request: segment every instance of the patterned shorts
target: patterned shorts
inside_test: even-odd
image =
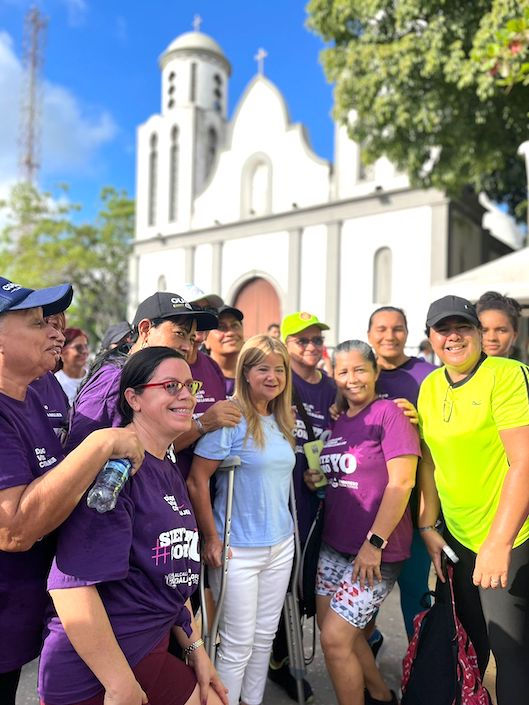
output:
[[[326,544],[322,543],[319,558],[316,581],[316,595],[331,596],[330,608],[337,614],[353,626],[362,629],[368,624],[392,589],[401,569],[403,562],[389,563],[382,563],[380,567],[383,582],[376,582],[373,588],[366,586],[362,590],[358,581],[352,582],[353,561]]]

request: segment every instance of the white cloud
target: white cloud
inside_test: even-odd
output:
[[[91,110],[81,104],[78,98],[65,87],[45,81],[43,85],[43,97],[40,118],[40,134],[41,152],[39,156],[42,167],[42,176],[52,176],[67,179],[71,173],[90,169],[97,151],[105,144],[112,140],[117,132],[117,127],[110,112],[102,110]],[[19,129],[21,102],[21,90],[23,75],[20,61],[14,50],[12,38],[5,32],[0,31],[0,113],[2,126],[0,130],[0,196],[6,185],[15,181],[18,175]]]

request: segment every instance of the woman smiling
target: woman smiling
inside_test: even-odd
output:
[[[295,461],[292,432],[294,423],[291,407],[291,375],[287,350],[281,342],[268,336],[253,336],[243,346],[237,364],[235,398],[242,411],[242,419],[235,428],[223,428],[204,436],[197,445],[188,484],[203,541],[203,556],[210,569],[210,584],[217,595],[220,588],[222,540],[224,530],[227,483],[226,474],[217,475],[213,510],[211,505],[208,482],[222,460],[231,455],[239,455],[242,462],[235,475],[231,531],[231,556],[227,587],[220,620],[220,644],[217,656],[218,671],[229,690],[229,704],[258,705],[262,700],[267,674],[270,651],[277,627],[290,576],[294,549],[292,517],[289,510],[290,480]]]
[[[425,446],[419,473],[421,496],[419,527],[440,579],[444,580],[441,568],[441,552],[446,542],[459,557],[454,573],[455,602],[458,615],[476,650],[480,672],[484,673],[492,648],[497,664],[497,705],[510,705],[519,693],[518,702],[526,702],[529,691],[529,630],[528,609],[529,587],[529,370],[519,362],[499,357],[488,357],[481,351],[481,325],[473,303],[456,296],[447,296],[431,304],[426,322],[432,347],[444,366],[430,375],[421,386],[418,405],[420,424]],[[441,509],[447,528],[442,537],[434,528]]]
[[[56,557],[47,584],[58,614],[50,618],[39,670],[39,690],[43,703],[98,705],[111,702],[116,705],[196,705],[207,700],[210,705],[226,702],[225,692],[208,658],[193,619],[189,598],[197,586],[199,569],[198,536],[195,520],[183,479],[166,453],[171,443],[191,426],[196,394],[201,382],[192,381],[189,367],[179,352],[165,347],[151,347],[135,353],[123,367],[120,385],[120,409],[123,421],[142,440],[146,452],[140,473],[125,484],[112,511],[98,515],[82,501],[60,531]],[[188,658],[189,666],[167,652],[171,630]]]
[[[375,356],[368,344],[353,339],[340,344],[335,349],[334,372],[336,385],[341,394],[342,411],[320,456],[321,467],[328,480],[322,548],[320,554],[316,586],[318,623],[321,631],[321,642],[328,670],[340,705],[361,705],[381,702],[396,703],[396,695],[389,690],[377,668],[373,654],[363,632],[393,587],[405,559],[409,557],[412,534],[412,526],[408,502],[414,482],[419,448],[418,435],[401,410],[391,401],[379,399],[375,388],[378,372]]]

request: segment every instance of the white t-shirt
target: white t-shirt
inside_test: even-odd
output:
[[[62,369],[55,373],[55,375],[68,398],[71,407],[75,398],[79,387],[85,378],[86,374],[79,378],[72,378],[65,374],[65,373]]]

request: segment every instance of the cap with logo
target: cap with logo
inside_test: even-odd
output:
[[[452,317],[460,317],[476,326],[480,325],[475,306],[469,301],[463,298],[452,295],[448,295],[433,302],[428,309],[426,324],[429,328],[436,325],[444,319]]]
[[[178,287],[184,298],[190,303],[194,304],[205,300],[208,308],[218,309],[224,305],[223,299],[219,296],[215,294],[207,294],[195,284],[187,283]]]
[[[329,330],[329,326],[321,321],[314,315],[310,313],[302,311],[291,314],[283,318],[280,328],[282,341],[286,341],[289,336],[294,335],[302,331],[311,326],[316,326],[322,330]]]
[[[50,316],[65,311],[71,303],[73,295],[73,287],[69,284],[62,284],[57,286],[34,290],[24,287],[0,276],[0,313],[4,313],[9,311],[24,310],[38,307],[42,307],[44,317]]]
[[[167,292],[157,292],[139,304],[133,322],[135,328],[141,320],[169,319],[181,316],[191,316],[197,321],[197,331],[216,329],[218,322],[218,318],[214,313],[208,310],[194,308],[188,301],[178,294]]]

